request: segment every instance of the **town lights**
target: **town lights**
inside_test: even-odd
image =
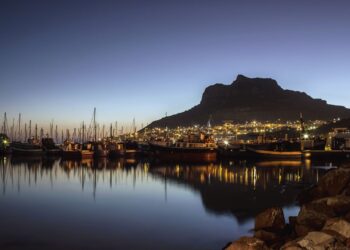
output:
[[[308,139],[309,137],[309,135],[308,134],[304,134],[303,137],[304,139]]]
[[[228,141],[226,139],[224,142],[225,146],[229,145],[228,144]]]

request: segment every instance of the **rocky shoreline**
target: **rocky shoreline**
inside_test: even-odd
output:
[[[285,220],[282,208],[278,207],[268,209],[256,216],[255,221],[254,236],[250,237],[246,236],[228,244],[223,250],[257,250],[280,249],[288,250],[311,249],[350,249],[350,165],[344,165],[336,169],[329,170],[320,180],[316,185],[304,191],[299,195],[298,200],[301,207],[298,216],[289,217],[288,224]]]

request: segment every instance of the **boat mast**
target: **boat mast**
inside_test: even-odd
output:
[[[58,127],[56,124],[55,129],[55,142],[58,143]]]
[[[18,141],[21,141],[21,113],[19,113],[18,126]]]
[[[31,138],[31,119],[29,122],[29,138]]]
[[[83,120],[82,127],[82,143],[84,143],[85,139],[85,127],[84,122]]]
[[[24,136],[24,141],[27,141],[27,123],[25,123]]]
[[[38,140],[38,128],[36,123],[35,126],[35,140]]]
[[[111,122],[110,127],[110,137],[112,140],[113,134],[113,126]]]
[[[3,132],[6,136],[7,135],[7,131],[8,133],[7,128],[7,115],[5,111],[4,115],[3,128]]]
[[[94,133],[94,140],[96,143],[97,139],[97,133],[96,118],[96,108],[94,108],[93,119]]]

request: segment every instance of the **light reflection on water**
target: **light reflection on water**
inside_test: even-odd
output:
[[[0,170],[2,194],[0,198],[0,249],[28,248],[39,249],[101,249],[106,248],[117,249],[221,249],[227,242],[247,233],[252,228],[254,216],[266,208],[273,206],[285,206],[286,216],[296,213],[297,209],[294,202],[296,196],[301,189],[316,182],[326,170],[312,167],[312,162],[284,161],[264,162],[230,161],[213,164],[157,163],[141,160],[94,161],[86,160],[79,162],[56,159],[0,159]]]

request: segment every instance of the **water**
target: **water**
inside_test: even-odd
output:
[[[251,233],[255,215],[266,208],[273,206],[282,206],[287,216],[297,214],[298,208],[294,202],[297,194],[303,188],[317,182],[327,169],[319,168],[330,163],[317,163],[314,169],[311,162],[285,161],[264,162],[230,161],[213,164],[176,164],[156,163],[144,160],[92,161],[88,160],[80,162],[64,161],[57,159],[18,159],[2,158],[0,162],[1,192],[0,197],[0,249],[181,249],[220,249],[230,241]]]

